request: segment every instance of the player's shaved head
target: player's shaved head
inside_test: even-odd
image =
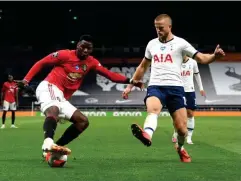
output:
[[[162,14],[158,15],[155,19],[155,21],[167,20],[166,21],[170,24],[168,25],[172,25],[172,21],[171,17],[167,14]]]
[[[171,29],[172,27],[172,20],[170,16],[166,14],[161,14],[157,16],[154,21],[154,25],[156,29],[157,33],[158,36],[160,41],[165,42],[169,41],[172,37]]]

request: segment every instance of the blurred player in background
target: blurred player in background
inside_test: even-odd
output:
[[[181,74],[183,82],[185,94],[185,98],[187,113],[187,130],[188,128],[187,143],[189,144],[193,144],[192,139],[193,132],[195,123],[194,116],[194,111],[196,108],[196,98],[194,84],[194,76],[195,78],[197,83],[200,91],[201,96],[204,96],[205,98],[205,92],[203,88],[201,77],[199,71],[197,62],[193,59],[187,56],[184,56],[184,57],[181,69]],[[172,138],[172,142],[176,143],[177,141],[177,133],[174,129],[174,133]]]
[[[12,75],[8,75],[8,81],[7,81],[3,84],[1,96],[1,102],[3,107],[2,120],[2,124],[1,129],[4,129],[5,127],[5,123],[7,111],[9,111],[9,109],[12,113],[12,121],[11,128],[17,128],[15,125],[15,112],[17,108],[18,104],[18,89],[17,84],[13,81],[13,77]]]
[[[188,132],[187,127],[187,115],[184,98],[185,96],[181,74],[181,68],[184,54],[191,57],[200,63],[205,64],[211,63],[217,58],[224,56],[225,54],[221,48],[217,46],[213,54],[204,54],[199,52],[189,43],[185,40],[172,34],[172,21],[169,15],[165,14],[161,14],[155,18],[154,23],[158,37],[150,41],[146,47],[145,56],[135,72],[132,79],[137,81],[142,79],[146,71],[151,64],[151,74],[146,96],[144,100],[148,114],[144,123],[144,130],[138,124],[132,124],[131,129],[134,136],[147,146],[151,146],[153,134],[157,127],[157,123],[158,117],[164,105],[168,108],[172,118],[174,126],[177,131],[177,144],[174,145],[182,162],[191,162],[191,158],[183,146],[185,141],[185,138]],[[126,99],[133,86],[129,84],[123,93],[123,97]]]
[[[88,35],[82,36],[77,44],[76,50],[61,50],[50,54],[34,64],[21,83],[26,85],[31,81],[33,77],[45,67],[50,65],[55,66],[45,79],[38,86],[36,90],[36,97],[41,106],[41,110],[46,116],[43,127],[44,133],[44,141],[42,147],[47,161],[51,156],[50,152],[60,153],[64,155],[66,154],[70,154],[71,150],[64,146],[66,145],[76,138],[89,126],[89,119],[73,106],[68,100],[74,92],[79,89],[85,76],[92,70],[114,82],[126,84],[132,83],[139,87],[143,87],[143,83],[139,82],[134,83],[128,78],[120,74],[112,72],[102,66],[99,61],[90,55],[93,49],[92,37]],[[54,143],[54,136],[60,114],[65,116],[64,118],[68,120],[72,123],[63,134],[61,138]]]

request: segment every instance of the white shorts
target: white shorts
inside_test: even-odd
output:
[[[16,111],[16,102],[10,103],[4,100],[3,105],[3,110],[6,111],[11,110],[12,111]]]
[[[56,86],[52,84],[51,84],[47,81],[42,81],[38,86],[36,90],[36,97],[40,105],[41,112],[44,113],[49,107],[54,106],[58,107],[60,112],[60,117],[69,120],[77,109],[77,108],[73,106],[70,102],[65,99],[64,96],[63,92]]]

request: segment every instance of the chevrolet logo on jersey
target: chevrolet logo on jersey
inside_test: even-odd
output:
[[[75,81],[82,78],[82,74],[78,73],[69,73],[67,77],[69,79],[72,81]]]

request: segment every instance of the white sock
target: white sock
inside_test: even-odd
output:
[[[174,128],[173,138],[176,138],[177,140],[177,135],[178,135],[176,131],[175,130]]]
[[[191,139],[193,134],[193,132],[195,125],[195,121],[194,117],[190,117],[192,118],[188,118],[187,124],[188,132],[188,139]]]
[[[158,115],[153,113],[148,113],[148,115],[145,120],[144,125],[144,130],[150,137],[151,139],[152,137],[152,136],[157,127],[157,125]]]
[[[53,139],[49,138],[47,138],[44,140],[43,147],[46,147],[49,149],[50,149],[50,148],[54,143]],[[45,149],[47,148],[43,148]]]

